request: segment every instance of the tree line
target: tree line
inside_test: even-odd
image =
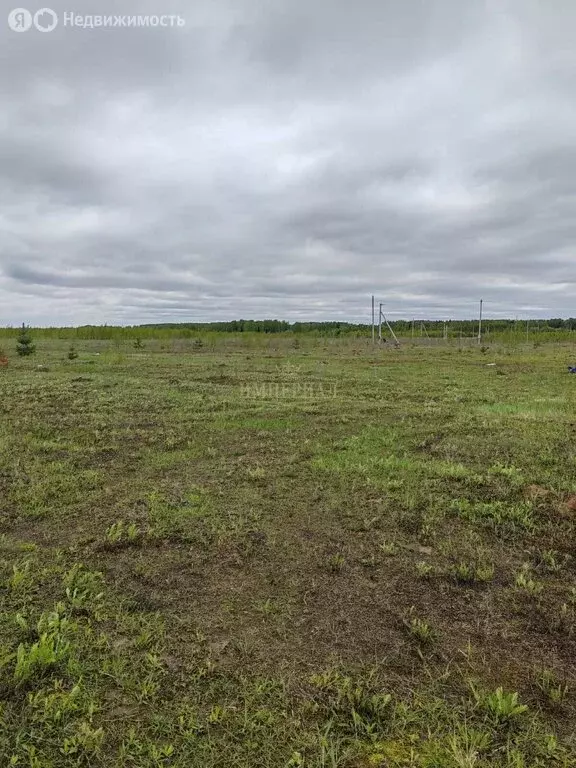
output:
[[[147,324],[135,326],[91,325],[68,328],[34,328],[34,334],[44,338],[103,340],[164,337],[169,338],[193,338],[207,333],[308,334],[331,337],[345,335],[363,337],[371,334],[370,323],[351,323],[343,321],[309,322],[289,322],[275,319],[259,320],[240,320],[200,323],[175,323]],[[457,320],[451,321],[429,320],[394,320],[389,323],[396,334],[403,337],[418,336],[440,337],[445,334],[450,337],[472,336],[478,333],[478,320]],[[485,334],[499,333],[554,332],[576,330],[576,318],[553,318],[537,320],[489,319],[484,321],[483,330]],[[22,328],[6,328],[0,332],[7,336],[17,336]],[[387,328],[383,325],[383,335],[389,335]]]

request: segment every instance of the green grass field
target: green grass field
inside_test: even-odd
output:
[[[374,350],[365,340],[267,338],[257,343],[220,335],[201,347],[192,341],[146,340],[141,350],[126,342],[77,341],[78,360],[67,360],[69,342],[39,339],[37,355],[18,360],[7,341],[10,364],[0,368],[0,601],[0,765],[22,768],[119,767],[354,768],[412,766],[427,768],[576,766],[576,378],[565,371],[575,350],[569,345],[476,348],[403,346],[400,350]]]

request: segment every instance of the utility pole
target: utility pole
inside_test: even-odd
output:
[[[481,298],[480,303],[480,312],[479,321],[478,340],[478,344],[480,345],[482,341],[482,323],[483,305],[483,301]]]
[[[372,344],[375,344],[375,298],[373,294],[372,297]]]
[[[380,303],[379,306],[379,312],[378,333],[378,338],[381,343],[382,341],[382,303]]]

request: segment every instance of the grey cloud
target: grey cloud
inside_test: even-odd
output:
[[[366,319],[371,292],[386,301],[391,316],[459,317],[472,315],[481,294],[489,314],[572,314],[576,153],[572,145],[576,129],[576,53],[572,42],[576,5],[560,0],[547,7],[533,0],[409,1],[359,0],[355,3],[205,0],[195,3],[121,0],[74,12],[129,15],[180,13],[187,21],[186,28],[84,30],[59,28],[51,34],[0,32],[2,111],[0,115],[0,323],[142,322],[264,316]],[[56,11],[74,10],[62,2]]]

